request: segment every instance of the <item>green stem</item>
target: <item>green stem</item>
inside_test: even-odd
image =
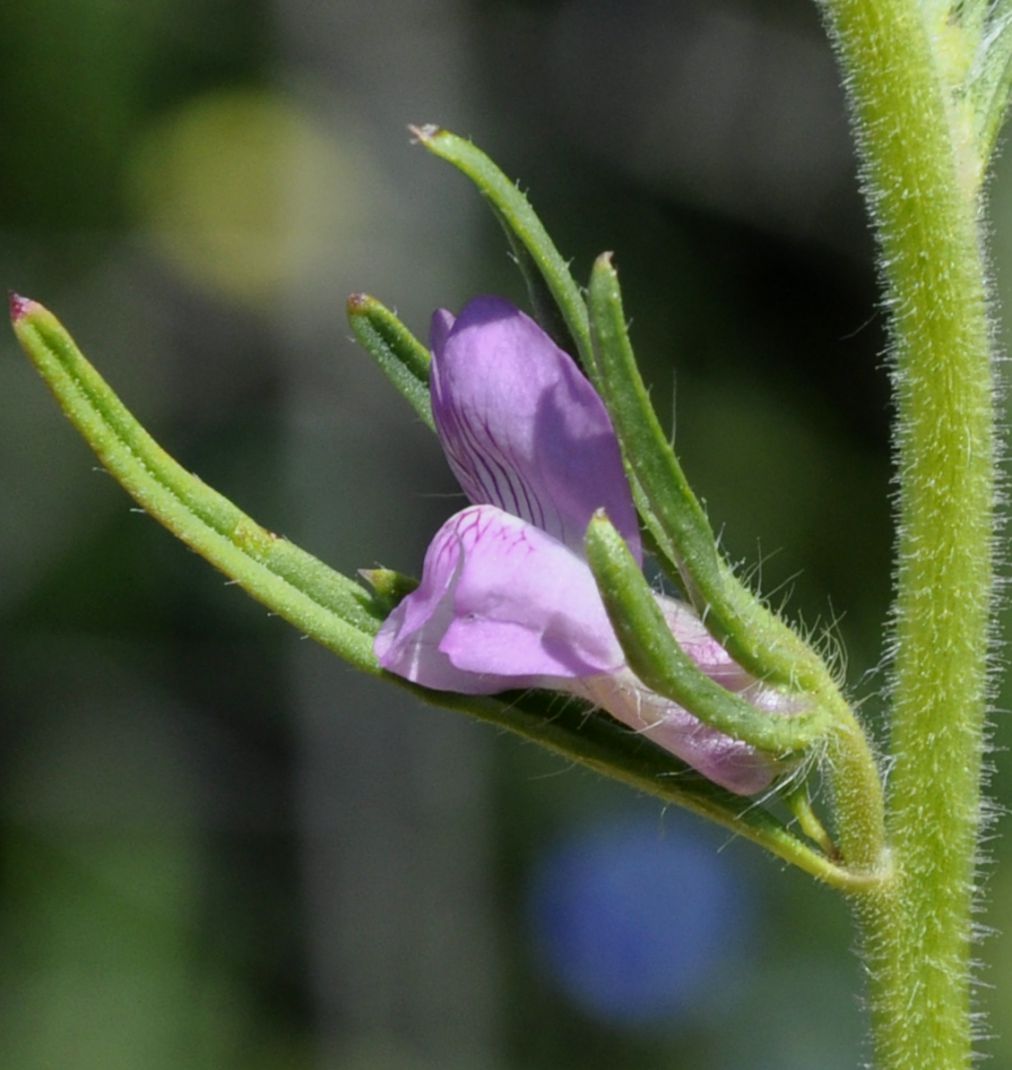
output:
[[[897,417],[898,527],[892,680],[892,767],[887,819],[896,877],[857,904],[869,969],[873,1040],[880,1070],[938,1070],[970,1066],[972,1045],[970,998],[971,909],[980,814],[980,777],[984,739],[993,584],[994,494],[994,393],[978,195],[978,150],[966,137],[933,40],[916,0],[825,0],[824,6],[850,93],[854,125],[863,160],[865,189],[878,235],[891,324]]]

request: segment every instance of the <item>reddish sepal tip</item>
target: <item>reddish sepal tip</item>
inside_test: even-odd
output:
[[[9,302],[9,309],[11,321],[15,323],[28,314],[37,303],[31,299],[23,296],[10,290],[8,294]]]

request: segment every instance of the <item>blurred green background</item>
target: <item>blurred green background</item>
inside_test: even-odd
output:
[[[347,573],[377,563],[417,572],[429,537],[460,500],[435,442],[347,337],[342,301],[354,289],[377,294],[424,337],[431,311],[488,291],[524,300],[499,229],[464,179],[408,142],[407,122],[436,122],[473,137],[521,182],[580,277],[601,249],[615,250],[638,350],[666,421],[677,386],[677,438],[684,462],[731,554],[812,628],[830,623],[847,650],[849,680],[881,738],[879,662],[889,589],[888,394],[872,257],[833,61],[809,0],[427,0],[143,0],[33,0],[5,11],[0,47],[0,281],[54,308],[123,398],[174,455],[253,514]],[[175,1068],[410,1070],[852,1068],[866,1050],[844,903],[746,845],[481,727],[362,679],[270,618],[141,514],[95,465],[9,337],[1,343],[0,684],[0,1064],[13,1070]],[[1012,950],[1000,936],[982,944],[997,1059],[1012,1061]],[[1012,251],[1012,177],[1006,164],[991,190],[998,299],[1006,294]],[[1012,928],[1012,870],[992,878],[988,926]],[[1001,777],[993,793],[1007,806],[1012,778]]]

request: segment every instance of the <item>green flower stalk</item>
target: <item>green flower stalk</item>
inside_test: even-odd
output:
[[[104,467],[149,515],[296,629],[370,675],[382,672],[374,651],[376,635],[391,611],[418,586],[415,580],[384,568],[361,571],[374,593],[266,529],[171,458],[149,435],[87,360],[55,316],[35,301],[11,294],[11,317],[18,340],[68,417],[95,452]],[[386,678],[410,690],[424,701],[473,716],[539,745],[569,761],[615,779],[668,804],[681,806],[760,846],[832,886],[844,889],[865,887],[879,879],[876,874],[848,868],[810,822],[803,836],[761,806],[742,806],[742,799],[693,772],[669,752],[653,747],[606,716],[591,716],[587,703],[530,690],[493,695],[468,695],[420,687],[392,674]],[[390,313],[378,302],[360,295],[349,302],[349,316],[373,316],[377,322],[359,334],[379,350],[372,355],[396,377],[395,364],[414,367],[419,347],[405,329],[390,330]]]

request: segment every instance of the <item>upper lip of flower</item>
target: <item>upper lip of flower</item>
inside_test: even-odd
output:
[[[478,297],[469,302],[456,319],[442,309],[433,318],[432,404],[437,429],[451,467],[473,504],[492,504],[543,530],[581,555],[586,528],[594,512],[603,507],[640,562],[642,557],[636,514],[611,421],[600,397],[576,365],[531,319],[500,297]]]

